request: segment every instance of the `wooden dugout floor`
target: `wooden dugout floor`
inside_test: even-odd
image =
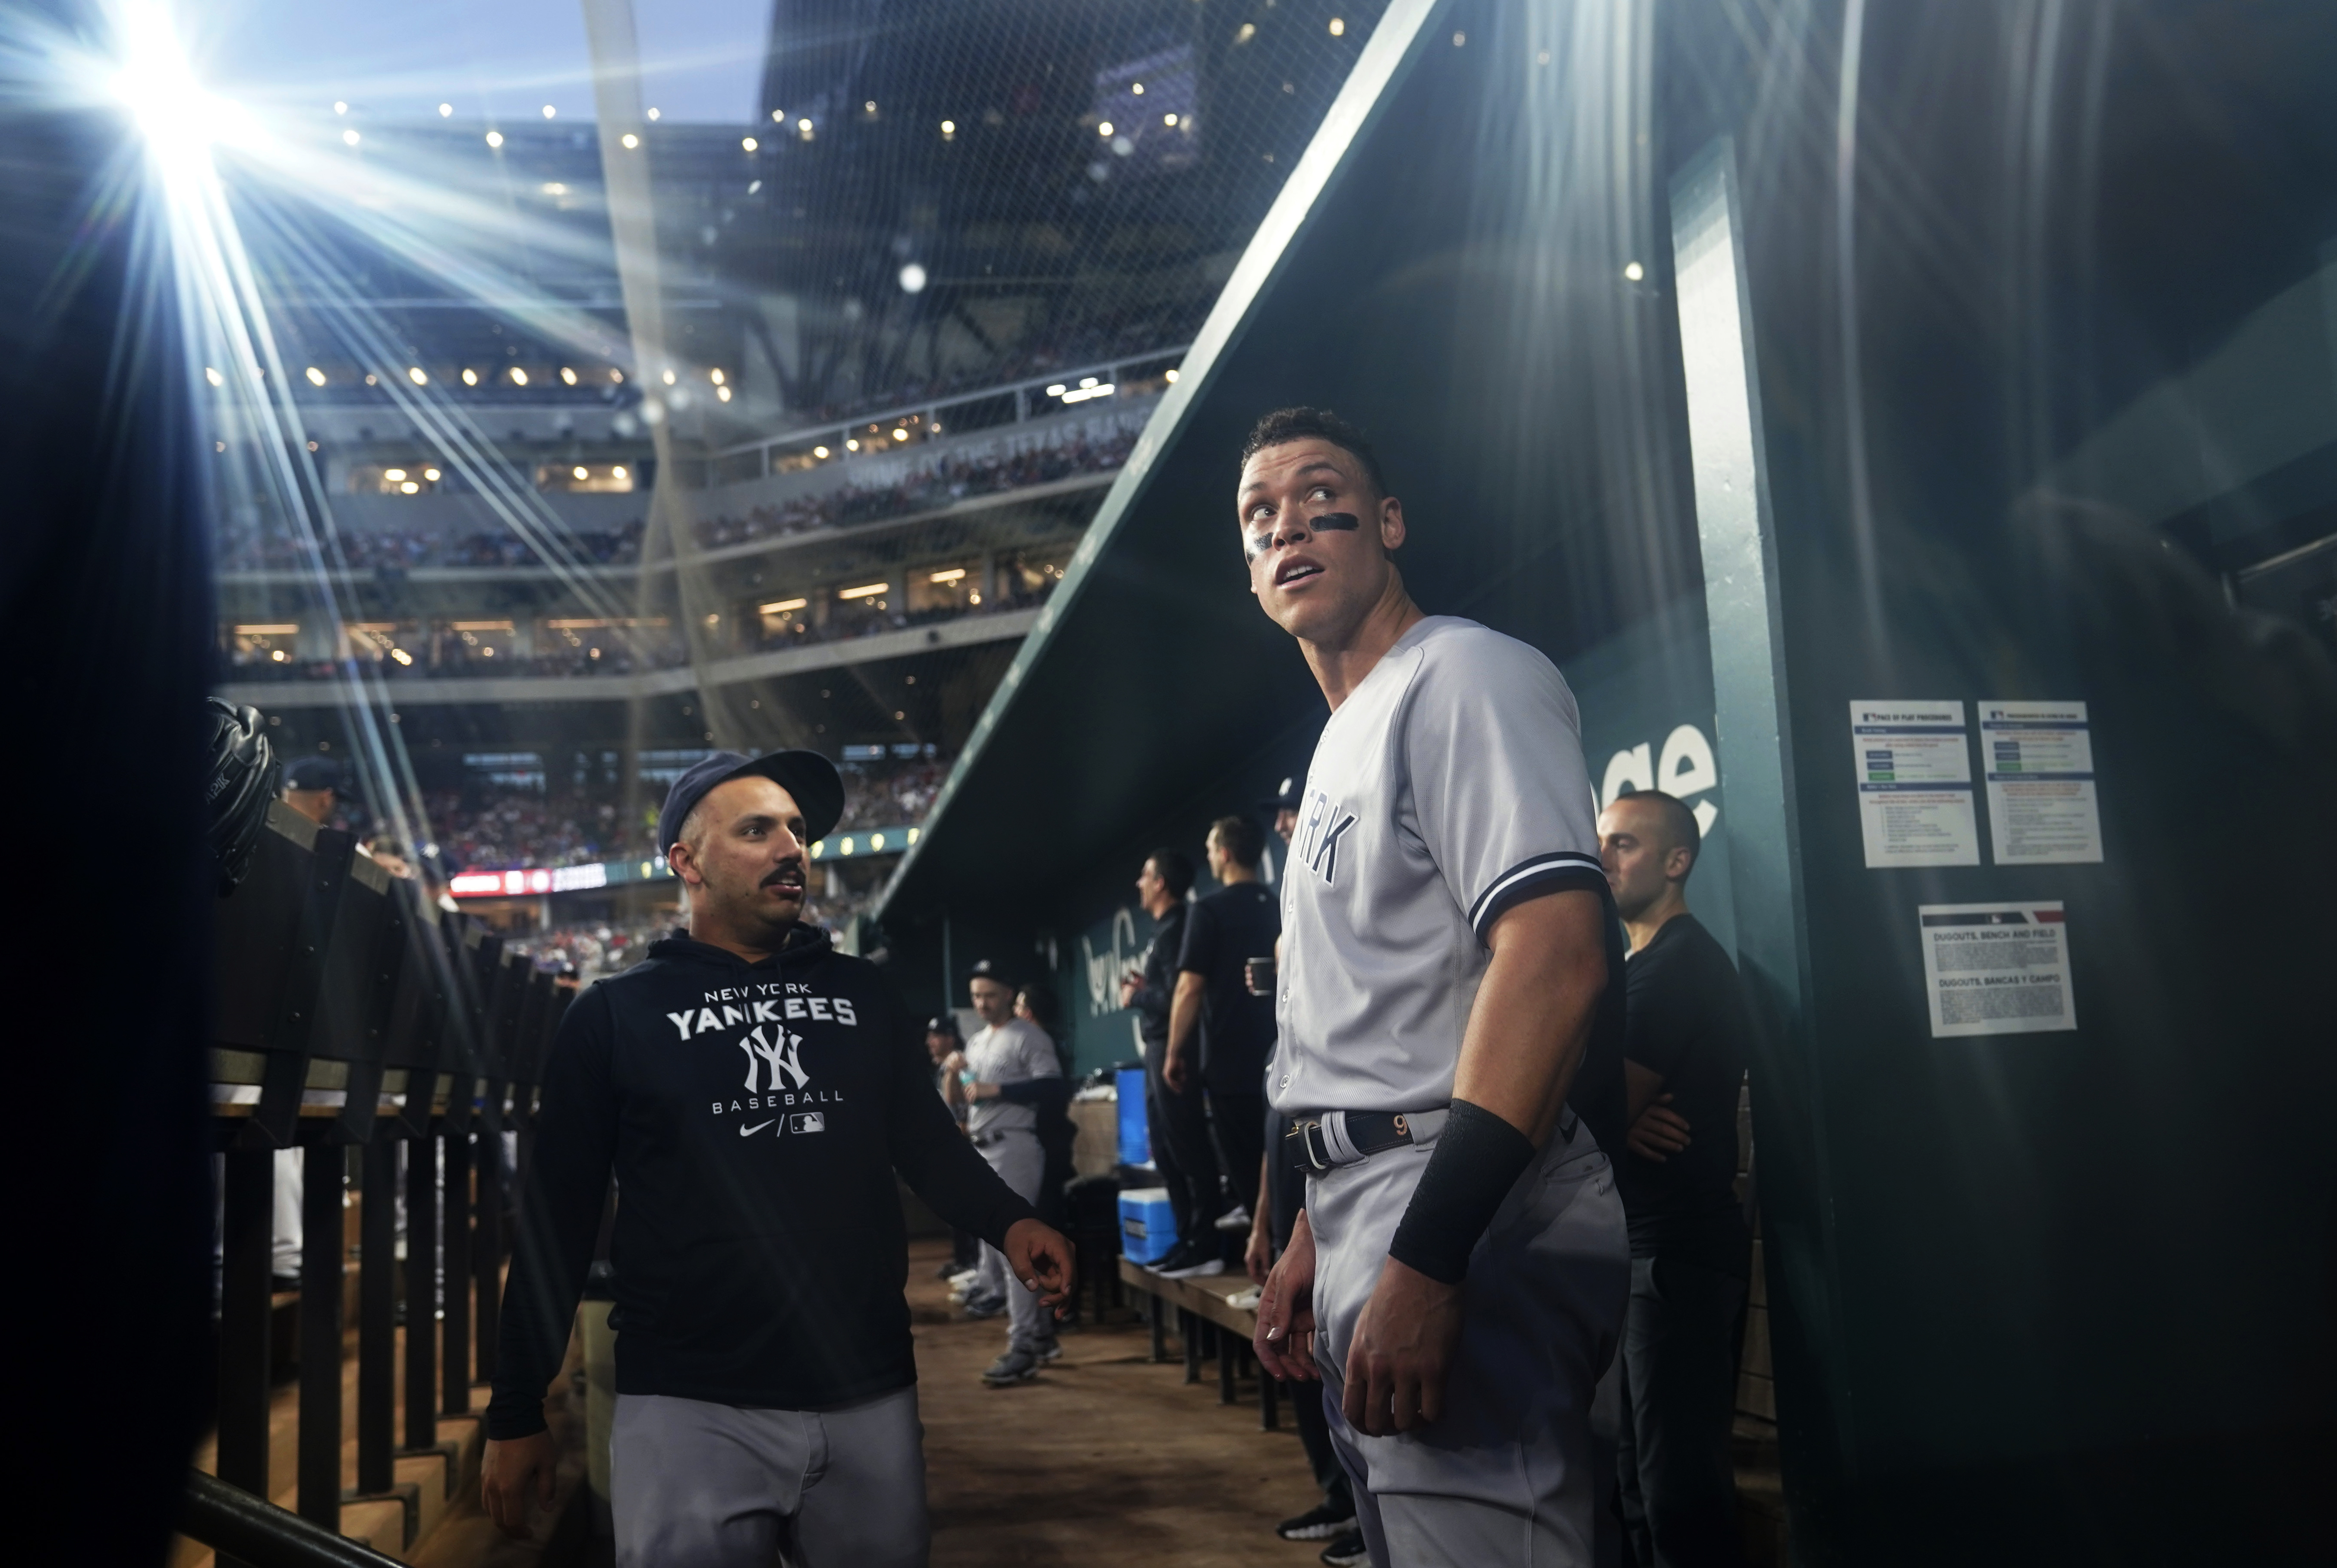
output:
[[[1003,1319],[972,1323],[947,1309],[946,1286],[934,1275],[946,1245],[924,1241],[912,1244],[909,1298],[914,1315],[936,1568],[1048,1568],[1110,1563],[1129,1568],[1227,1568],[1237,1564],[1313,1565],[1323,1544],[1286,1543],[1273,1534],[1274,1524],[1320,1500],[1286,1413],[1279,1431],[1261,1432],[1249,1383],[1240,1404],[1221,1406],[1212,1364],[1198,1385],[1185,1385],[1180,1348],[1172,1336],[1169,1363],[1150,1364],[1149,1330],[1137,1321],[1066,1329],[1061,1357],[1032,1383],[996,1390],[982,1385],[978,1374],[1005,1346]]]

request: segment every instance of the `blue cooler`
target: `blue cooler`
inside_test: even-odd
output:
[[[1118,1114],[1119,1161],[1123,1165],[1144,1166],[1152,1164],[1147,1116],[1146,1076],[1143,1066],[1120,1066],[1115,1075]]]
[[[1123,1255],[1142,1265],[1158,1261],[1175,1247],[1178,1238],[1173,1214],[1165,1186],[1121,1191],[1118,1199]]]

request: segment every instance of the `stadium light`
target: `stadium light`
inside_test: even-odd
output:
[[[614,465],[611,469],[611,477],[616,480],[622,481],[629,477],[627,469],[622,465]]]
[[[836,597],[846,599],[858,599],[872,597],[885,592],[888,585],[882,581],[839,589]]]
[[[314,385],[321,387],[327,384],[327,375],[318,367],[312,365],[308,367],[305,373],[307,379]]]
[[[578,377],[572,367],[563,366],[560,372],[562,379],[566,385],[572,386],[577,385]]]
[[[1176,113],[1170,112],[1164,115],[1163,122],[1165,126],[1172,128],[1178,124],[1178,117]]]
[[[420,366],[409,366],[407,373],[408,379],[418,387],[428,384],[428,378],[425,371]]]
[[[812,450],[812,453],[816,459],[825,461],[830,456],[830,449],[824,445],[816,445]]]
[[[425,481],[435,483],[440,480],[442,476],[441,470],[435,466],[425,467],[423,472],[423,476]]]
[[[1134,83],[1131,87],[1132,94],[1141,96],[1145,90],[1141,83]]]
[[[1645,274],[1645,270],[1641,263],[1633,259],[1623,268],[1623,276],[1627,281],[1635,283],[1643,280]]]
[[[1179,378],[1180,372],[1178,367],[1170,367],[1165,373],[1164,378],[1168,384],[1172,385],[1176,384]]]
[[[361,140],[360,133],[354,129],[347,129],[341,134],[341,139],[346,145],[353,148],[358,145]]]
[[[929,575],[929,581],[935,584],[944,584],[956,582],[965,578],[967,574],[966,569],[960,567],[934,572]]]
[[[956,129],[955,122],[952,120],[944,120],[941,123],[941,131],[944,137],[953,136]]]
[[[410,480],[402,483],[399,487],[400,492],[405,494],[411,495],[418,493],[420,487],[418,482]]]
[[[450,118],[454,111],[450,102],[441,102],[438,106],[438,112],[441,118]]]
[[[492,130],[485,133],[484,140],[491,149],[500,149],[504,143],[504,138],[499,131]]]
[[[463,381],[467,386],[476,386],[480,380],[475,370],[470,367],[464,367],[460,374]]]
[[[759,613],[767,615],[777,615],[788,613],[807,608],[808,601],[806,598],[795,598],[759,606]]]
[[[676,373],[669,368],[662,373],[662,380],[664,384],[670,386],[676,385],[677,379]]]
[[[347,115],[348,105],[346,101],[337,101],[334,104],[334,111],[337,115]]]
[[[247,144],[258,139],[256,123],[242,107],[206,91],[195,79],[164,5],[139,3],[122,8],[118,31],[121,64],[109,83],[112,93],[146,139],[150,152],[169,174],[187,175],[207,165],[210,148],[217,141]]]
[[[628,150],[636,150],[640,145],[640,137],[632,132],[626,132],[621,139],[621,145]]]
[[[398,468],[390,468],[384,471],[384,479],[393,482],[404,482],[407,477],[406,470]]]
[[[514,385],[522,386],[528,385],[528,378],[524,370],[520,366],[514,365],[509,368],[509,377]]]
[[[1099,123],[1098,130],[1100,136],[1110,139],[1114,133],[1114,127],[1111,122],[1106,121]]]
[[[759,145],[758,140],[753,136],[742,138],[741,145],[744,151],[751,153],[757,151]]]
[[[709,370],[709,378],[712,384],[719,386],[724,385],[726,380],[725,374],[720,368],[717,367]]]
[[[657,122],[661,118],[660,110],[656,107],[650,107],[646,112],[647,118],[652,122]]]
[[[1329,20],[1327,29],[1330,35],[1335,37],[1343,36],[1345,30],[1345,19],[1335,16]]]
[[[845,442],[846,451],[850,452],[857,452],[859,448],[859,443],[856,438],[849,438]]]
[[[718,399],[726,404],[732,400],[733,393],[731,388],[726,385],[718,387],[717,392]]]
[[[898,275],[899,285],[904,292],[913,295],[922,292],[928,281],[927,272],[919,263],[912,262],[903,267]]]
[[[214,387],[224,386],[224,378],[216,368],[207,365],[204,373],[209,384]]]
[[[908,432],[903,428],[895,428],[892,433],[892,438],[896,442],[905,443],[908,439]]]
[[[573,479],[580,482],[586,481],[589,477],[589,470],[582,466],[576,466],[572,470]]]
[[[543,118],[548,121],[556,118],[557,111],[556,106],[550,104],[544,104],[541,112]]]

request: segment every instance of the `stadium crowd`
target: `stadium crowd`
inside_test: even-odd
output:
[[[533,546],[511,531],[456,534],[433,531],[389,529],[345,531],[337,536],[343,560],[352,570],[394,571],[421,568],[530,568],[548,564]],[[223,570],[298,570],[308,562],[307,542],[277,534],[254,533],[232,541],[223,553]],[[586,562],[597,565],[629,565],[638,560],[644,521],[637,518],[611,530],[565,529],[567,547]]]
[[[1092,443],[1085,435],[1004,455],[947,458],[917,469],[889,485],[850,486],[777,504],[758,506],[742,517],[722,516],[697,521],[693,533],[700,548],[709,549],[819,531],[846,529],[960,501],[1117,469],[1124,463],[1138,434],[1131,429]],[[510,531],[455,533],[392,529],[343,531],[337,538],[343,559],[352,570],[394,571],[425,568],[523,569],[548,565],[535,547]],[[229,539],[221,550],[222,570],[298,570],[308,560],[306,541],[263,530]],[[595,565],[631,565],[640,560],[644,521],[639,518],[610,530],[568,530],[565,540],[577,557]]]
[[[424,646],[403,662],[387,649],[360,651],[357,661],[370,673],[391,679],[507,677],[562,678],[592,675],[621,675],[680,667],[690,662],[688,648],[676,639],[631,648],[612,638],[604,647],[580,646],[527,657],[491,653],[460,644],[416,637]],[[275,657],[272,652],[229,650],[218,677],[224,681],[281,681],[334,679],[343,673],[339,661]],[[442,641],[435,650],[427,645]]]
[[[425,791],[424,807],[444,865],[451,872],[539,869],[651,855],[654,824],[639,812],[629,813],[612,796],[588,794],[547,796],[542,790],[494,785],[480,781],[462,789]],[[843,764],[847,803],[838,833],[919,824],[930,811],[950,765],[944,758]]]
[[[1080,435],[1069,441],[1003,455],[950,458],[914,472],[888,486],[854,486],[753,509],[744,518],[725,516],[699,521],[695,534],[701,548],[715,549],[768,538],[780,538],[820,530],[847,528],[914,511],[940,508],[972,496],[992,494],[1051,482],[1076,475],[1114,471],[1124,463],[1138,434],[1132,429],[1095,443]]]
[[[930,812],[951,765],[942,759],[922,759],[904,763],[845,764],[841,768],[846,783],[846,808],[836,831],[844,832],[919,824]]]

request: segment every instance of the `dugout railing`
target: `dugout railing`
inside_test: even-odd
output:
[[[569,996],[476,919],[439,910],[416,882],[393,877],[357,849],[353,834],[318,825],[276,803],[244,881],[218,905],[210,1070],[212,1124],[223,1169],[218,1336],[217,1480],[265,1503],[277,1491],[269,1471],[277,1304],[271,1265],[277,1152],[298,1149],[303,1164],[301,1271],[297,1301],[297,1514],[335,1531],[347,1501],[395,1497],[398,1457],[438,1453],[441,1416],[472,1416],[472,1386],[491,1379],[505,1244],[504,1200],[528,1160],[540,1068]],[[345,1191],[358,1208],[354,1489],[344,1487]],[[399,1260],[397,1199],[404,1196],[406,1254]]]

